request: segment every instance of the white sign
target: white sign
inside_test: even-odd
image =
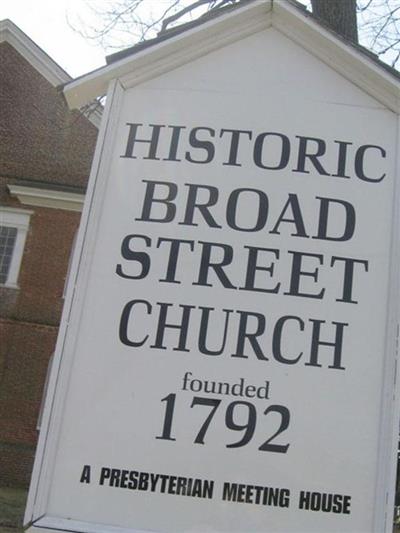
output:
[[[81,531],[114,531],[116,527],[132,531],[176,532],[381,532],[385,526],[376,502],[387,493],[380,485],[382,462],[383,411],[389,404],[383,389],[388,371],[388,305],[395,177],[396,118],[373,99],[272,28],[125,91],[116,83],[109,97],[110,117],[100,149],[101,159],[78,275],[65,340],[63,360],[54,405],[47,404],[51,432],[37,506],[47,515],[47,527]]]

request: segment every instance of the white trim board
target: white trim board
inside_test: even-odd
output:
[[[8,188],[11,195],[17,197],[22,204],[34,206],[80,212],[82,211],[85,196],[83,194],[39,188],[8,184]]]

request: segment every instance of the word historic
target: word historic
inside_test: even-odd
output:
[[[293,160],[291,171],[295,173],[308,173],[315,171],[320,175],[341,178],[349,178],[353,176],[368,183],[378,183],[385,178],[386,172],[376,173],[369,170],[368,163],[372,159],[382,160],[386,158],[386,152],[383,147],[370,144],[356,146],[351,141],[337,140],[330,144],[324,140],[316,137],[297,135],[293,139],[281,132],[243,130],[226,128],[217,129],[203,126],[190,128],[180,125],[150,124],[144,128],[142,123],[128,123],[128,136],[125,150],[121,157],[134,159],[139,158],[169,162],[179,162],[184,161],[196,164],[208,164],[217,159],[223,166],[242,167],[244,153],[256,167],[266,170],[280,170],[287,169]],[[328,160],[335,162],[329,164]]]

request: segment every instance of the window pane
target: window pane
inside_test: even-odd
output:
[[[17,232],[17,228],[5,226],[0,226],[0,283],[6,283],[11,263],[12,256],[16,240]]]

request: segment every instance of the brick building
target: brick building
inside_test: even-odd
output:
[[[54,350],[63,302],[63,293],[74,236],[76,232],[96,139],[99,115],[92,115],[89,119],[80,114],[69,110],[58,87],[71,79],[56,63],[10,21],[0,21],[0,284],[0,485],[26,486],[29,481],[36,443],[38,419],[49,360]]]

